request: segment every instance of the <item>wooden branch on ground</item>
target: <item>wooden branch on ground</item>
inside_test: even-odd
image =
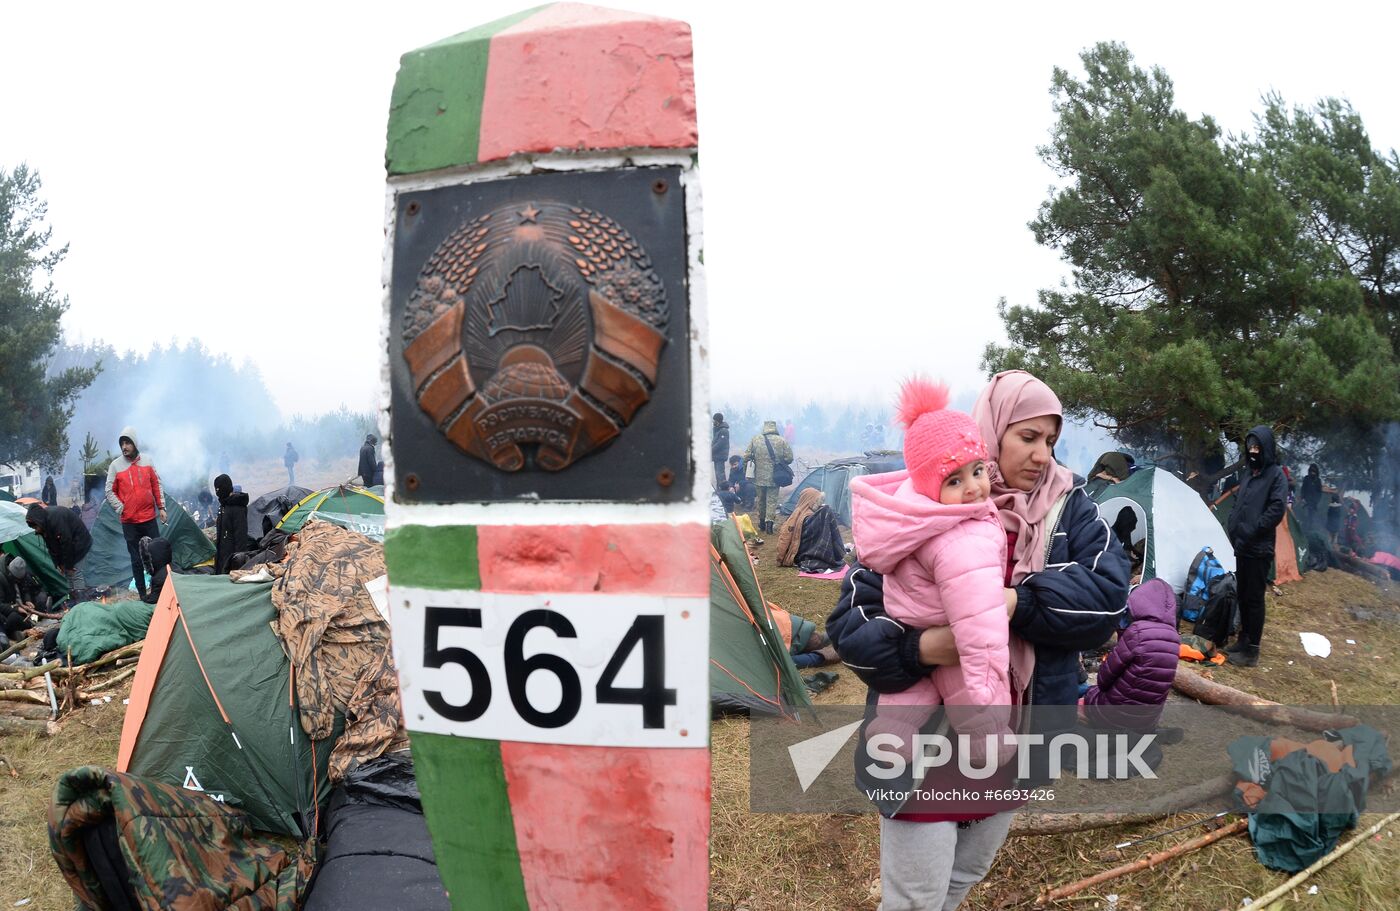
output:
[[[36,691],[24,690],[0,690],[0,701],[28,702],[47,706],[49,704],[47,696]]]
[[[0,661],[21,651],[26,645],[30,644],[33,640],[26,638],[21,638],[0,652]]]
[[[12,671],[0,671],[0,676],[6,677],[24,682],[40,677],[46,673],[54,671],[60,666],[56,660],[42,666],[16,669]]]
[[[1041,836],[1154,822],[1170,815],[1203,805],[1215,798],[1230,792],[1237,784],[1237,775],[1225,774],[1195,785],[1178,790],[1146,803],[1130,813],[1077,813],[1073,814],[1019,813],[1013,820],[1009,836]]]
[[[1323,731],[1352,727],[1360,723],[1355,717],[1338,714],[1322,713],[1280,704],[1206,678],[1184,666],[1178,666],[1172,688],[1184,695],[1203,703],[1221,706],[1232,712],[1262,721],[1284,724],[1311,731]]]
[[[1262,911],[1269,911],[1275,902],[1318,871],[1332,863],[1375,834],[1382,828],[1400,818],[1400,813],[1392,813],[1379,821],[1344,844],[1338,847],[1273,890],[1257,899],[1240,903],[1240,908],[1248,907]]]
[[[46,704],[41,706],[37,704],[2,702],[0,706],[0,716],[6,716],[30,719],[49,720],[51,716],[51,710]]]
[[[1372,581],[1387,582],[1392,581],[1389,573],[1383,568],[1338,549],[1334,551],[1341,568],[1357,575],[1361,575],[1371,579]]]
[[[1043,904],[1063,898],[1100,884],[1128,874],[1151,868],[1172,859],[1202,848],[1219,840],[1245,831],[1249,821],[1242,819],[1172,847],[1075,882],[1044,892],[1038,899],[1038,903]]]
[[[18,718],[7,715],[0,715],[0,735],[20,735],[31,734],[35,736],[44,737],[50,736],[53,732],[47,721]]]
[[[54,672],[54,677],[68,677],[77,674],[91,671],[114,664],[118,664],[124,659],[140,655],[144,641],[142,640],[112,651],[87,664],[74,667],[68,667],[60,668]]]
[[[108,689],[134,676],[137,668],[130,668],[124,671],[106,679],[88,688],[87,693],[93,693]]]

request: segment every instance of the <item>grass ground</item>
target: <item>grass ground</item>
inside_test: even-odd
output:
[[[710,908],[719,911],[812,911],[834,908],[873,911],[878,905],[879,859],[878,819],[874,816],[756,814],[748,811],[748,721],[721,718],[712,726],[713,776]],[[1309,576],[1268,596],[1268,618],[1261,664],[1253,670],[1225,666],[1209,672],[1217,681],[1294,705],[1331,705],[1333,681],[1343,705],[1394,704],[1400,691],[1400,584],[1381,585],[1334,570]],[[1124,877],[1048,906],[1061,909],[1116,909],[1120,911],[1209,911],[1238,907],[1243,897],[1263,895],[1288,877],[1260,866],[1246,836],[1235,836],[1156,868]],[[1121,860],[1102,859],[1111,845],[1201,818],[1182,815],[1146,825],[1064,835],[1009,840],[985,881],[972,892],[964,907],[978,911],[1035,907],[1035,894],[1192,838],[1205,829],[1192,830],[1127,851]],[[1399,823],[1309,880],[1319,891],[1299,890],[1281,906],[1334,911],[1394,911],[1400,904],[1400,828]],[[771,565],[772,541],[756,549],[759,577],[766,599],[821,624],[836,601],[837,583],[797,578],[795,570]],[[814,699],[819,704],[859,704],[866,690],[850,672],[843,672],[837,684]],[[1297,635],[1304,631],[1322,632],[1334,643],[1328,659],[1307,657]],[[1346,610],[1352,606],[1390,613],[1394,619],[1357,621]],[[1379,817],[1365,816],[1363,828]]]
[[[712,728],[711,908],[732,911],[874,910],[878,903],[878,825],[874,815],[758,814],[748,811],[748,721],[723,718]],[[1215,679],[1267,697],[1296,704],[1329,704],[1334,680],[1343,704],[1395,703],[1400,678],[1400,586],[1381,586],[1335,570],[1310,576],[1270,597],[1263,661],[1255,669],[1221,668],[1212,671]],[[47,852],[46,814],[54,782],[61,771],[84,764],[114,765],[127,687],[121,687],[108,705],[84,707],[64,720],[60,734],[50,738],[10,737],[0,739],[0,825],[0,910],[29,898],[25,911],[70,911],[74,901]],[[1121,911],[1208,911],[1237,907],[1242,897],[1262,894],[1286,878],[1257,864],[1247,838],[1233,837],[1159,868],[1122,878],[1051,906],[1060,909],[1117,909]],[[1010,839],[986,880],[970,895],[966,907],[976,910],[1031,908],[1036,892],[1113,866],[1100,855],[1115,842],[1164,830],[1197,817],[1182,816],[1150,825],[1051,837]],[[1394,911],[1400,904],[1400,826],[1395,826],[1314,877],[1317,895],[1300,890],[1283,905],[1320,911]],[[797,578],[795,571],[771,566],[772,542],[757,550],[759,575],[767,599],[821,624],[834,603],[837,583]],[[847,671],[835,686],[815,698],[821,704],[862,703],[865,688]],[[1335,647],[1329,659],[1310,658],[1303,652],[1297,632],[1323,631]],[[1355,621],[1347,612],[1350,605],[1391,614],[1398,619]],[[1198,834],[1187,832],[1126,853],[1129,860]]]
[[[129,697],[130,683],[113,688],[111,702],[96,706],[86,706],[66,717],[59,733],[51,737],[11,736],[0,738],[0,755],[9,760],[0,770],[0,909],[10,909],[28,898],[24,911],[73,911],[74,899],[50,855],[46,821],[54,784],[62,772],[78,766],[93,764],[111,767],[116,763],[125,699]]]

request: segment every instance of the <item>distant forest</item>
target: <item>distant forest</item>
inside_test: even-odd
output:
[[[178,486],[206,484],[221,462],[280,458],[286,443],[292,441],[304,461],[321,462],[354,454],[367,431],[374,427],[373,414],[344,409],[313,417],[283,418],[260,371],[250,363],[235,364],[229,356],[209,351],[198,339],[181,345],[157,346],[147,353],[119,352],[107,343],[60,344],[48,367],[51,374],[73,366],[100,366],[101,372],[79,398],[69,428],[69,447],[63,471],[71,479],[81,472],[79,452],[86,434],[91,434],[100,449],[99,461],[118,451],[117,441],[123,427],[135,427],[144,448],[160,453],[160,471]]]

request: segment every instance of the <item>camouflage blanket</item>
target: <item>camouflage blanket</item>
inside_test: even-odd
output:
[[[62,774],[56,786],[48,821],[51,851],[58,867],[83,907],[96,911],[133,906],[148,911],[295,911],[313,866],[309,845],[298,857],[286,852],[273,837],[255,834],[245,813],[193,792],[92,766],[83,766]],[[125,888],[126,896],[111,894]]]
[[[301,528],[282,562],[262,566],[276,579],[271,596],[278,615],[275,629],[294,666],[301,725],[309,737],[319,740],[331,736],[337,712],[344,715],[345,729],[329,758],[329,781],[336,784],[357,765],[408,745],[399,707],[396,675],[392,664],[389,629],[363,585],[385,574],[383,545],[358,533],[323,521],[313,519]]]

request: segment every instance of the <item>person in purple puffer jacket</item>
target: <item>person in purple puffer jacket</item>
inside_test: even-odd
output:
[[[1115,645],[1100,667],[1096,683],[1087,690],[1083,699],[1086,720],[1095,727],[1151,731],[1156,728],[1173,681],[1179,659],[1180,638],[1176,623],[1176,600],[1171,586],[1158,578],[1136,587],[1128,597],[1128,617]]]

